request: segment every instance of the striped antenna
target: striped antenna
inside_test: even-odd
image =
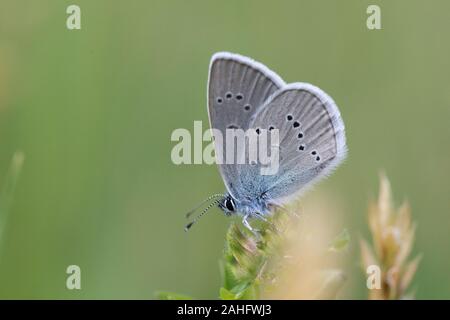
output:
[[[222,194],[214,194],[210,196],[195,207],[185,214],[186,218],[189,218],[193,213],[207,202],[213,199],[220,197],[224,197],[226,195]]]
[[[187,232],[192,226],[194,224],[210,209],[214,206],[218,204],[219,204],[220,200],[215,200],[215,201],[211,203],[196,217],[195,217],[193,221],[187,224],[184,229]]]

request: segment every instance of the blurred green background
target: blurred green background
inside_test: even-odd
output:
[[[288,82],[303,81],[320,86],[336,100],[346,124],[349,156],[344,165],[314,190],[332,193],[343,203],[345,220],[340,222],[353,236],[348,273],[352,280],[342,298],[366,298],[365,279],[359,267],[358,236],[368,237],[366,218],[367,201],[377,193],[379,169],[384,169],[391,180],[396,200],[409,199],[418,228],[414,253],[422,252],[424,256],[414,282],[418,298],[450,298],[450,82],[449,1],[369,1],[353,0],[263,1],[259,0],[193,1],[49,1],[2,0],[0,4],[0,184],[4,181],[13,153],[22,149],[26,158],[1,246],[0,267],[0,298],[130,298],[151,299],[155,290],[172,290],[203,298],[217,298],[220,281],[218,261],[221,257],[228,220],[217,210],[207,216],[187,234],[182,230],[185,223],[183,213],[210,194],[223,191],[224,187],[216,167],[207,165],[175,166],[170,158],[172,131],[177,128],[193,129],[193,120],[207,121],[206,102],[206,84],[209,59],[214,52],[225,50],[250,56],[268,65]],[[68,291],[65,286],[67,265],[78,264],[82,271],[82,290]],[[370,31],[366,28],[366,7],[377,3],[382,9],[382,30]],[[71,3],[81,6],[82,30],[66,29],[66,9]]]

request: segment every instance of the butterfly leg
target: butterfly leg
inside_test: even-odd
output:
[[[242,221],[243,225],[248,229],[253,232],[253,228],[251,226],[248,221],[249,215],[250,214],[246,214],[243,218]]]
[[[245,214],[242,220],[243,225],[248,229],[255,235],[259,235],[258,230],[251,227],[250,223],[248,221],[249,216],[250,218],[250,214],[246,214],[246,216]]]

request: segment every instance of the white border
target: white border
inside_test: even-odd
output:
[[[261,72],[267,77],[274,81],[276,85],[280,88],[284,87],[286,84],[282,78],[278,74],[271,70],[263,64],[248,57],[233,53],[227,52],[216,52],[211,58],[209,67],[208,82],[208,90],[209,88],[209,80],[211,73],[211,68],[214,62],[219,59],[230,60],[236,61],[240,63],[248,65]]]

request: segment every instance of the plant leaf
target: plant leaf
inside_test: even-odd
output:
[[[163,300],[193,300],[193,298],[192,297],[187,295],[164,291],[157,291],[159,292],[155,292],[155,295],[158,299]]]
[[[239,283],[236,278],[231,269],[231,267],[229,263],[225,261],[220,261],[219,264],[222,279],[222,283],[223,287],[229,290],[234,287]]]
[[[346,228],[333,240],[333,241],[329,248],[330,251],[332,251],[336,252],[341,251],[347,248],[350,241],[350,235]]]
[[[257,285],[253,283],[244,282],[236,286],[230,290],[227,289],[223,287],[221,288],[219,293],[222,300],[248,300],[257,299]]]
[[[242,300],[254,300],[259,299],[259,292],[258,287],[256,283],[254,283],[250,285],[244,290],[240,292],[239,299]]]
[[[236,295],[230,291],[223,287],[221,287],[219,293],[221,300],[237,300]]]

